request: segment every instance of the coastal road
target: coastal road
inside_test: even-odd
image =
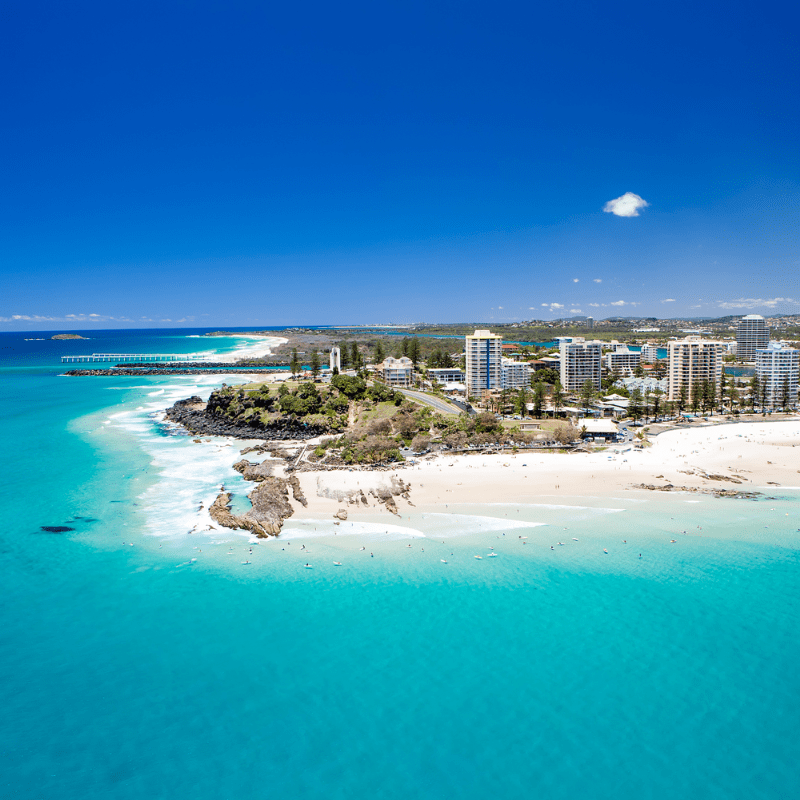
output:
[[[461,410],[437,397],[425,394],[420,392],[401,388],[396,389],[411,399],[415,401],[431,407],[439,413],[448,414],[460,414]]]

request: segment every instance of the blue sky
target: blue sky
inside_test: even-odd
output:
[[[798,89],[797,5],[786,3],[588,3],[569,4],[441,2],[363,3],[37,3],[6,2],[0,37],[4,160],[0,239],[0,329],[140,327],[545,319],[567,315],[714,316],[731,313],[800,312]],[[644,199],[637,216],[620,216],[603,208],[628,192]]]

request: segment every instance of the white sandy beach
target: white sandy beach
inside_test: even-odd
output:
[[[245,358],[258,358],[270,355],[275,348],[289,340],[285,338],[277,336],[272,337],[252,334],[233,334],[230,338],[247,340],[236,347],[231,353],[221,354],[214,350],[204,351],[204,360],[217,362],[232,363]],[[214,337],[209,337],[212,341]]]
[[[774,422],[744,422],[670,431],[655,437],[651,446],[638,451],[628,444],[593,453],[526,453],[499,455],[436,456],[395,471],[342,471],[300,473],[300,483],[309,502],[308,509],[298,505],[294,519],[329,519],[339,508],[346,508],[350,520],[379,513],[393,516],[370,495],[370,490],[387,484],[394,475],[410,486],[410,498],[415,507],[429,509],[448,505],[496,503],[557,496],[611,496],[639,484],[770,493],[779,487],[800,488],[800,440],[800,418]],[[370,505],[347,501],[346,494],[363,491]],[[399,512],[409,507],[406,499],[396,497]]]

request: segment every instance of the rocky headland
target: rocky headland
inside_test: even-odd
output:
[[[215,391],[207,404],[198,395],[178,401],[164,413],[167,419],[184,427],[192,434],[203,435],[224,436],[241,439],[286,440],[307,440],[321,435],[327,432],[328,428],[281,416],[265,419],[262,415],[226,413],[231,404],[220,402],[220,396]]]
[[[77,334],[64,333],[62,334],[58,334],[51,336],[51,340],[83,340],[88,338]]]

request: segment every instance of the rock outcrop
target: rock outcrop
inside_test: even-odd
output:
[[[394,498],[402,497],[410,504],[410,486],[402,481],[397,475],[380,472],[361,472],[346,476],[340,472],[333,475],[320,475],[317,479],[317,496],[353,504],[369,505],[369,497],[382,504],[393,514],[400,515]]]
[[[294,500],[306,507],[308,506],[308,502],[303,492],[298,479],[296,475],[292,475],[288,480],[288,484],[291,488]]]
[[[275,467],[282,466],[282,462],[271,459],[267,459],[259,464],[254,464],[246,460],[241,460],[233,465],[233,469],[241,473],[245,480],[256,482],[263,481],[265,478],[274,476]]]
[[[292,515],[293,511],[288,496],[288,481],[280,478],[269,477],[262,480],[248,496],[253,507],[242,516],[231,513],[231,493],[221,492],[209,509],[210,516],[220,525],[227,528],[249,530],[260,538],[279,535],[284,521]]]
[[[165,412],[167,419],[184,427],[192,434],[223,436],[245,439],[284,440],[305,440],[319,435],[325,431],[317,427],[288,418],[274,420],[265,428],[258,417],[250,417],[245,420],[233,419],[223,415],[209,412],[208,405],[198,395],[177,402]]]
[[[669,483],[663,485],[641,484],[632,485],[631,488],[652,491],[697,493],[711,495],[717,497],[726,497],[742,499],[755,499],[762,496],[760,492],[737,491],[737,490],[706,487],[696,487],[676,486]]]

